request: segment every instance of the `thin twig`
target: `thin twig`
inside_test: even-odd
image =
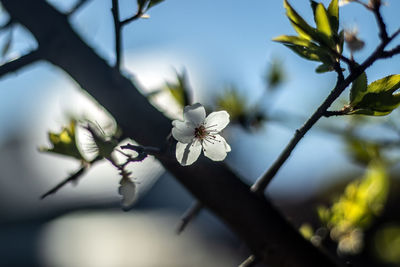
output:
[[[18,70],[35,62],[42,59],[42,55],[40,50],[35,50],[31,52],[14,60],[8,62],[2,65],[0,65],[0,77],[1,77],[9,73],[13,73]]]
[[[129,23],[133,21],[138,19],[143,16],[143,6],[139,6],[137,11],[136,14],[126,19],[121,21],[120,19],[119,8],[119,0],[112,0],[112,12],[114,24],[115,36],[115,46],[116,58],[115,67],[116,69],[120,69],[122,55],[121,57],[122,51],[122,35],[121,33],[124,26]]]
[[[383,55],[382,53],[381,58],[389,58],[394,56],[400,54],[400,45],[399,45],[394,48],[388,51],[383,52]]]
[[[181,234],[185,229],[190,222],[195,218],[196,218],[200,211],[202,210],[203,206],[199,201],[195,201],[189,209],[185,212],[181,218],[180,222],[176,230],[177,234]]]
[[[324,112],[323,116],[328,118],[329,117],[336,116],[340,116],[347,115],[347,113],[342,110],[337,110],[339,111],[328,111]]]
[[[122,24],[120,23],[119,14],[119,0],[112,0],[112,13],[114,22],[115,38],[115,49],[116,55],[115,68],[120,69],[121,61],[121,34]]]
[[[66,13],[67,16],[71,16],[72,15],[78,10],[85,4],[89,1],[87,0],[79,0],[71,9],[71,10]]]
[[[275,161],[262,177],[261,177],[255,182],[251,188],[252,191],[258,194],[262,194],[268,185],[286,161],[298,143],[304,136],[325,113],[332,104],[350,84],[352,82],[363,72],[377,60],[382,58],[382,55],[386,46],[395,38],[397,34],[393,34],[386,41],[382,41],[380,45],[376,49],[361,65],[351,71],[350,75],[342,81],[340,71],[338,74],[338,79],[335,87],[328,96],[301,128],[297,129],[293,137]]]
[[[140,154],[141,153],[145,153],[149,155],[158,155],[162,152],[161,151],[159,148],[153,147],[149,147],[143,146],[133,145],[129,143],[120,147],[122,149],[127,149],[132,150]]]
[[[88,170],[90,166],[97,162],[101,160],[103,158],[98,156],[89,163],[86,163],[82,165],[80,169],[79,169],[64,180],[51,189],[45,193],[39,198],[43,199],[46,198],[46,197],[55,193],[67,184],[70,183],[75,182]]]
[[[241,263],[238,267],[250,267],[255,266],[256,263],[257,265],[257,260],[256,256],[252,255],[250,255],[246,260]]]
[[[373,2],[372,10],[377,22],[379,29],[379,35],[383,43],[387,41],[389,37],[386,28],[387,28],[383,20],[383,18],[380,11],[381,5],[380,1],[371,1],[372,4]]]

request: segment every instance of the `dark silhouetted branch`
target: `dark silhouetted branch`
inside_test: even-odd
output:
[[[176,229],[177,234],[181,234],[186,228],[189,223],[195,219],[200,212],[202,210],[203,206],[199,201],[195,201],[191,207],[185,212],[181,218],[179,225],[178,223],[177,231]]]
[[[10,73],[13,73],[24,67],[25,67],[37,61],[42,59],[42,56],[40,51],[39,50],[35,50],[27,54],[16,59],[8,62],[2,65],[0,65],[0,77]]]
[[[40,198],[43,199],[57,192],[58,191],[67,184],[72,183],[76,183],[81,176],[90,168],[90,166],[104,158],[101,157],[97,157],[89,163],[84,163],[81,167],[80,169],[79,169],[64,180],[42,195]]]
[[[69,16],[73,15],[76,11],[80,9],[82,6],[88,2],[88,0],[78,0],[78,1],[71,9],[66,15]]]

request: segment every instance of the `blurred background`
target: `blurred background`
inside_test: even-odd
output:
[[[88,117],[105,129],[114,123],[111,118],[61,70],[45,62],[40,62],[1,78],[0,86],[0,266],[204,266],[236,266],[248,256],[247,248],[216,218],[204,209],[180,236],[175,233],[181,216],[195,201],[151,156],[142,163],[130,164],[139,191],[135,206],[128,213],[121,210],[118,171],[105,161],[97,164],[74,185],[68,184],[55,194],[41,201],[40,196],[79,168],[79,163],[64,157],[39,152],[37,148],[50,146],[47,136],[48,131],[59,132],[71,115]],[[192,1],[167,0],[148,11],[149,18],[135,21],[124,28],[122,70],[139,85],[145,94],[151,94],[151,100],[171,118],[179,118],[182,110],[175,93],[182,87],[191,94],[191,102],[200,102],[210,110],[229,109],[234,120],[224,134],[233,149],[225,162],[250,184],[266,170],[292,136],[329,93],[335,82],[335,73],[315,74],[317,64],[302,59],[283,46],[271,41],[273,37],[284,34],[295,35],[286,16],[281,0],[263,1]],[[323,118],[302,141],[269,187],[267,194],[305,236],[317,244],[323,242],[342,257],[361,261],[362,256],[381,266],[400,266],[400,227],[396,203],[398,159],[399,113],[395,111],[390,116],[375,118]],[[76,31],[94,50],[111,64],[115,61],[111,0],[90,0],[71,16],[70,21]],[[341,28],[358,31],[358,37],[366,43],[364,49],[354,55],[356,60],[364,60],[379,43],[374,16],[356,3],[341,7]],[[37,46],[33,37],[21,25],[0,32],[0,45],[3,49],[2,64],[29,52]],[[400,59],[395,57],[389,60],[379,61],[367,70],[368,80],[372,81],[400,71]],[[388,0],[382,11],[390,33],[400,26],[397,19],[400,1]],[[308,1],[292,1],[294,8],[312,24],[312,11]],[[121,17],[130,17],[136,10],[136,1],[120,0]],[[72,0],[50,0],[51,4],[64,13],[68,11],[77,3]],[[332,109],[339,109],[348,102],[347,90]],[[0,23],[6,22],[9,16],[3,9],[0,14]],[[84,138],[88,134],[78,128],[78,136]],[[377,160],[388,162],[385,167],[375,164]],[[383,146],[380,140],[392,142],[391,146]],[[345,192],[358,192],[357,197]],[[327,6],[330,1],[321,1]]]

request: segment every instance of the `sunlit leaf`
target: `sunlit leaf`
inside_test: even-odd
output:
[[[328,14],[325,8],[322,3],[319,3],[316,8],[315,15],[316,23],[318,31],[324,34],[329,38],[333,37],[332,36],[332,31],[330,23],[328,16]]]
[[[337,33],[338,32],[339,24],[339,9],[338,0],[331,0],[327,11],[329,16],[330,24],[332,28],[333,32]]]
[[[179,105],[183,108],[183,107],[191,104],[190,98],[190,94],[191,90],[189,84],[186,72],[184,70],[181,74],[177,73],[176,75],[177,79],[177,83],[167,83],[166,85],[166,89],[171,93],[173,97]]]
[[[376,233],[374,239],[374,247],[378,258],[384,262],[389,264],[393,264],[393,266],[399,266],[400,262],[400,225],[387,225],[380,229]]]
[[[373,142],[369,142],[350,136],[349,136],[345,139],[347,147],[347,151],[351,157],[353,161],[364,165],[368,165],[374,158],[380,157],[380,146],[377,144]]]
[[[306,39],[311,40],[315,32],[315,29],[310,26],[293,8],[288,2],[287,0],[284,0],[284,6],[286,10],[286,14],[290,21],[291,21],[292,25],[295,30],[300,36],[301,37]]]
[[[391,75],[376,81],[367,86],[367,90],[363,92],[358,92],[354,98],[353,102],[351,104],[352,110],[347,114],[360,114],[377,116],[381,116],[386,115],[390,113],[396,108],[400,105],[400,93],[395,93],[396,90],[400,88],[400,75]]]
[[[351,87],[350,92],[350,105],[352,105],[361,101],[367,90],[368,85],[367,76],[365,72],[364,72],[354,80]]]
[[[368,166],[365,174],[361,179],[353,181],[347,185],[342,195],[334,202],[330,208],[319,207],[318,214],[321,220],[331,232],[330,236],[339,243],[342,241],[347,243],[347,238],[357,231],[364,230],[370,226],[373,219],[381,213],[387,198],[389,189],[389,177],[388,177],[385,164],[379,159],[374,159]],[[342,248],[345,249],[344,242]]]
[[[299,229],[299,231],[304,238],[308,240],[310,240],[314,234],[314,231],[311,225],[307,223],[304,224],[303,223]]]
[[[334,43],[332,31],[328,14],[325,8],[322,3],[319,3],[316,8],[315,14],[315,18],[318,32],[318,41],[319,39],[321,43],[323,43],[329,47],[333,47],[335,42]]]
[[[81,160],[85,160],[81,154],[78,148],[77,143],[75,132],[76,122],[75,120],[71,120],[68,126],[63,128],[60,133],[56,133],[50,132],[48,133],[48,137],[53,147],[49,148],[41,147],[39,150],[43,152],[49,152],[58,154],[75,158]]]
[[[246,116],[246,101],[244,97],[240,95],[239,94],[236,89],[232,88],[228,90],[227,90],[221,95],[217,98],[216,105],[218,110],[225,110],[229,113],[231,121],[239,120],[244,117]]]
[[[273,41],[279,42],[285,44],[302,46],[308,48],[313,49],[317,49],[318,47],[318,46],[308,39],[296,36],[282,35],[274,38],[273,37]]]

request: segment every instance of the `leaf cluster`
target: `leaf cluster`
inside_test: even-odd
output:
[[[289,3],[287,0],[284,0],[284,6],[286,10],[286,14],[298,36],[282,35],[272,39],[277,42],[280,42],[300,56],[308,60],[317,61],[322,63],[316,70],[317,74],[334,70],[334,66],[338,61],[343,50],[344,36],[344,31],[339,31],[339,13],[338,0],[332,0],[327,9],[322,3],[311,1],[311,6],[313,10],[314,20],[316,24],[315,28],[309,25],[296,11]]]

